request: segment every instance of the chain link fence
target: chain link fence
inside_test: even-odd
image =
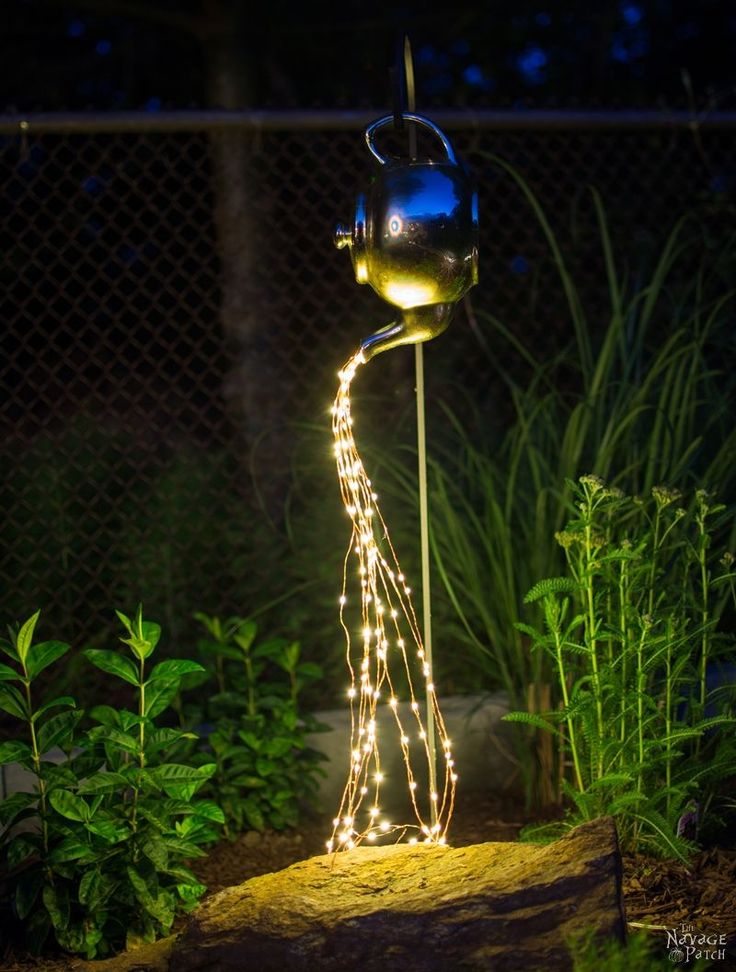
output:
[[[0,612],[4,621],[20,619],[42,606],[48,625],[70,640],[102,637],[115,607],[129,608],[140,599],[174,639],[188,638],[193,610],[249,614],[307,579],[288,575],[295,460],[307,443],[294,423],[324,424],[323,450],[312,458],[331,477],[326,415],[338,368],[364,336],[390,320],[390,311],[366,288],[356,286],[348,258],[331,244],[335,221],[351,221],[355,195],[372,171],[358,117],[310,114],[224,121],[204,114],[188,121],[160,116],[40,119],[20,127],[16,118],[0,123],[0,231],[2,243],[1,493]],[[482,404],[495,395],[483,312],[495,314],[538,355],[550,352],[570,338],[564,299],[538,222],[515,181],[493,160],[496,155],[516,167],[536,193],[564,245],[574,247],[576,280],[584,295],[605,313],[600,250],[587,185],[600,190],[620,250],[636,264],[680,214],[692,208],[718,221],[730,212],[736,169],[736,126],[733,119],[697,128],[660,119],[556,116],[510,120],[437,116],[478,180],[481,209],[481,282],[446,335],[426,349],[429,394],[441,398],[459,387]],[[412,396],[412,355],[402,348],[376,368],[374,395],[404,401]],[[288,609],[292,624],[303,623],[310,612]],[[313,597],[333,597],[318,587]]]

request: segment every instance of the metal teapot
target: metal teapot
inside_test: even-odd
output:
[[[381,166],[368,192],[357,196],[354,226],[337,225],[334,242],[338,248],[349,246],[357,282],[370,284],[381,297],[399,309],[398,320],[365,339],[360,346],[366,360],[395,346],[426,341],[442,333],[447,327],[456,304],[478,280],[478,216],[477,197],[447,138],[437,126],[424,116],[406,112],[401,117],[431,130],[442,143],[446,156],[444,161],[403,160],[383,157],[374,144],[376,131],[395,121],[393,115],[380,118],[368,127],[365,134],[367,146]]]

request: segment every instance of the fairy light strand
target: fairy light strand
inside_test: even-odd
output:
[[[427,661],[409,587],[401,569],[371,483],[355,444],[350,399],[351,384],[359,367],[366,362],[360,350],[349,359],[338,374],[340,385],[331,411],[334,449],[342,500],[352,524],[352,535],[343,563],[342,591],[339,599],[340,621],[344,634],[350,683],[347,694],[350,711],[350,752],[348,776],[327,847],[328,851],[349,850],[363,842],[394,836],[398,840],[444,844],[454,806],[457,775],[445,724],[439,707],[432,671]],[[382,770],[378,736],[379,706],[387,706],[394,720],[404,763],[409,796],[415,820],[398,824],[388,820],[381,809],[382,784],[387,784]],[[431,756],[427,731],[414,689],[413,670],[417,668],[431,705],[444,762],[437,774],[436,790],[420,796],[414,769],[418,754],[429,770]],[[357,562],[362,651],[354,651],[352,626],[346,617],[351,561]],[[391,675],[398,670],[405,674],[410,716],[407,724],[402,720],[399,694]]]

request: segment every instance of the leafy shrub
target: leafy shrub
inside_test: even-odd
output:
[[[140,607],[133,621],[120,613],[128,653],[90,649],[85,656],[97,667],[134,687],[136,711],[99,705],[89,713],[97,725],[81,733],[78,727],[83,714],[68,695],[36,705],[32,686],[39,673],[66,653],[70,646],[56,641],[32,643],[38,611],[0,648],[14,665],[0,664],[0,707],[21,722],[27,738],[0,745],[0,763],[18,762],[36,777],[33,791],[15,793],[0,803],[2,865],[16,918],[24,923],[29,948],[38,953],[50,932],[62,948],[94,957],[168,933],[176,915],[190,910],[205,890],[185,862],[202,854],[201,845],[215,840],[224,816],[213,801],[193,798],[216,769],[213,763],[192,767],[171,761],[169,755],[191,732],[158,726],[155,719],[167,709],[183,676],[203,668],[194,661],[171,659],[147,669],[147,661],[159,641],[160,626],[143,619]],[[47,753],[59,746],[66,756],[58,765],[48,759]]]
[[[255,645],[257,625],[238,616],[225,620],[199,613],[198,617],[208,635],[198,643],[202,657],[217,685],[217,692],[209,698],[204,709],[189,710],[188,719],[205,719],[211,726],[205,750],[196,758],[214,761],[216,767],[210,785],[226,816],[226,835],[248,828],[262,830],[267,827],[277,829],[296,825],[301,804],[315,795],[322,755],[306,745],[305,736],[320,728],[313,716],[299,713],[299,697],[303,687],[323,674],[318,665],[301,660],[299,643],[273,638]]]
[[[706,809],[712,788],[723,783],[736,765],[736,720],[732,715],[736,695],[733,684],[711,684],[720,667],[734,660],[733,640],[718,631],[728,601],[735,601],[733,555],[718,556],[710,542],[726,510],[700,489],[687,510],[678,491],[654,486],[647,501],[606,486],[597,476],[584,476],[568,486],[575,498],[576,518],[556,535],[567,560],[568,574],[541,580],[530,589],[525,601],[542,605],[543,627],[516,624],[536,652],[544,652],[557,677],[559,705],[544,713],[518,712],[506,716],[556,737],[563,791],[574,804],[574,818],[590,819],[604,812],[616,815],[623,843],[636,850],[649,849],[685,858],[690,846],[677,827],[693,797]]]

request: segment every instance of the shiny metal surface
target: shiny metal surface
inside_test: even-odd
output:
[[[340,224],[334,232],[337,247],[349,246],[357,282],[370,284],[381,297],[400,311],[397,321],[366,339],[362,345],[366,358],[401,344],[422,342],[437,336],[448,326],[454,306],[478,279],[477,235],[478,231],[477,197],[446,136],[432,123],[422,116],[407,112],[402,116],[408,121],[423,125],[437,135],[447,157],[442,161],[394,159],[381,154],[375,146],[375,137],[380,128],[393,122],[393,115],[379,119],[366,129],[366,144],[380,165],[369,191],[357,197],[355,218],[352,229]]]

